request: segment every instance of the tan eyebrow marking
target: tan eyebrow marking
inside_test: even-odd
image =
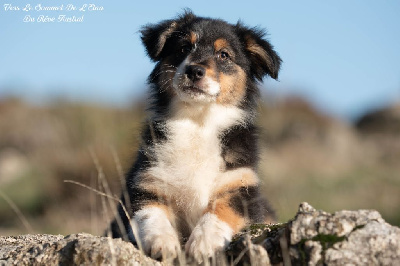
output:
[[[222,38],[220,38],[218,39],[214,42],[214,47],[215,51],[218,51],[222,49],[223,48],[227,48],[229,47],[229,43],[227,42],[228,41]]]

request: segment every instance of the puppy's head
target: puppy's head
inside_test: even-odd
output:
[[[225,105],[238,105],[248,97],[251,92],[255,93],[254,89],[256,80],[261,80],[266,74],[277,80],[281,60],[269,42],[264,39],[264,32],[255,28],[248,28],[239,23],[233,26],[221,20],[197,17],[192,12],[187,12],[175,19],[163,21],[158,24],[145,26],[142,30],[142,40],[149,56],[152,60],[158,63],[150,78],[150,82],[155,84],[160,93],[164,92],[182,101],[194,103],[207,103],[214,102]]]

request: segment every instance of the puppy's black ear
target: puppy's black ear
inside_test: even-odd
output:
[[[268,74],[270,76],[275,79],[277,79],[281,63],[281,59],[278,55],[273,49],[273,46],[267,41],[264,38],[266,34],[264,30],[257,28],[248,28],[244,26],[239,22],[236,26],[237,32],[244,46],[246,52],[251,61],[250,68],[251,73],[253,74],[255,78],[261,81],[264,76]]]
[[[180,26],[193,20],[196,16],[189,10],[185,10],[184,14],[177,17],[177,19],[171,20],[166,20],[161,22],[157,24],[151,24],[144,26],[141,30],[141,40],[145,47],[150,58],[154,61],[159,61],[164,48],[167,41],[171,36]]]

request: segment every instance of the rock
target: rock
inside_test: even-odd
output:
[[[396,262],[400,262],[400,228],[388,224],[383,220],[378,212],[373,210],[341,211],[332,214],[316,210],[307,203],[302,203],[294,220],[288,224],[288,229],[290,232],[290,244],[292,252],[296,255],[295,262],[306,263],[313,265],[320,263],[331,265],[344,265],[348,264],[357,265],[392,265]]]
[[[379,213],[373,210],[341,211],[332,214],[322,211],[317,211],[307,203],[301,203],[294,219],[286,224],[267,226],[256,232],[249,228],[252,244],[261,246],[268,252],[270,264],[299,265],[394,265],[400,263],[400,228],[392,226],[384,221]],[[237,256],[246,249],[245,241],[246,235],[242,235],[239,239],[231,243],[228,253],[232,257]],[[246,252],[247,256],[242,254],[241,263],[249,263],[251,255]]]
[[[325,262],[331,265],[353,264],[360,265],[372,264],[379,265],[394,265],[394,262],[400,263],[400,238],[399,236],[400,232],[399,228],[388,226],[388,224],[377,222],[379,221],[371,221],[361,229],[357,229],[348,236],[346,240],[335,244],[325,252]]]
[[[50,235],[26,235],[14,237],[0,237],[0,265],[161,265],[161,263],[153,260],[145,256],[130,243],[121,240],[95,236],[88,234],[74,234],[66,237]]]
[[[369,210],[347,211],[340,211],[333,214],[316,210],[307,203],[302,203],[294,219],[285,224],[267,225],[252,225],[234,238],[225,253],[217,255],[214,259],[214,265],[229,265],[233,264],[246,265],[273,265],[277,264],[296,265],[394,265],[400,262],[400,229],[385,222],[377,211]],[[12,237],[0,237],[0,265],[69,265],[73,264],[88,265],[166,265],[166,262],[161,263],[145,256],[131,244],[118,239],[113,239],[85,234],[75,234],[65,237],[58,235],[28,235]],[[179,264],[190,264],[190,260],[183,260]]]

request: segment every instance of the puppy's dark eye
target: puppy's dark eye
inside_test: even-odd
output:
[[[230,55],[225,51],[221,51],[218,56],[221,60],[226,60],[230,58]]]
[[[187,45],[186,45],[181,48],[181,52],[182,54],[186,54],[190,52],[191,52],[192,48],[191,46]]]

